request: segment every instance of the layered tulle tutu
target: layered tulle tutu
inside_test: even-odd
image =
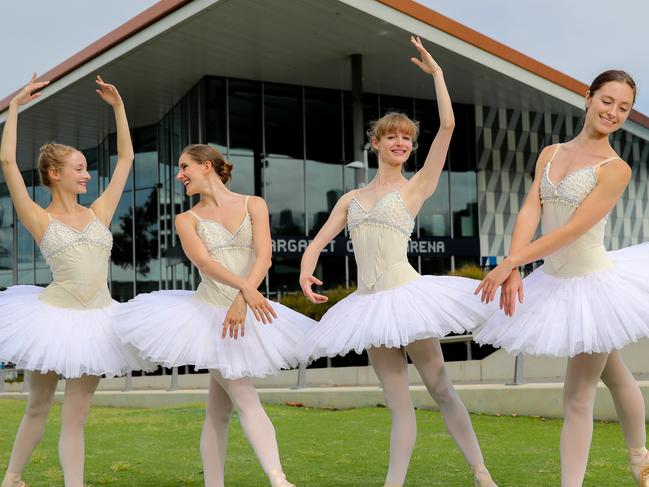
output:
[[[28,285],[12,286],[0,294],[0,361],[14,363],[18,369],[46,372],[53,371],[67,378],[77,378],[83,375],[105,375],[109,377],[122,375],[130,371],[150,368],[151,365],[140,359],[134,348],[123,343],[115,333],[112,327],[116,309],[121,305],[114,301],[107,307],[85,310],[57,307],[44,303],[38,298],[45,288]]]
[[[122,339],[134,345],[143,357],[168,367],[192,365],[197,369],[217,369],[225,378],[234,379],[245,377],[263,377],[297,365],[296,343],[316,322],[278,303],[270,302],[279,317],[268,325],[257,321],[249,308],[245,325],[245,336],[237,338],[221,338],[223,324],[228,308],[215,306],[195,298],[193,292],[167,290],[140,295],[122,306],[116,329]]]
[[[495,307],[483,304],[472,295],[479,282],[472,279],[448,276],[421,276],[405,284],[386,290],[370,293],[354,292],[330,308],[317,325],[298,346],[301,360],[305,361],[327,356],[344,355],[353,350],[357,353],[371,347],[401,347],[417,340],[434,337],[439,338],[451,333],[464,333],[485,321],[494,313]]]
[[[501,347],[514,354],[522,352],[537,355],[568,357],[581,353],[607,353],[645,337],[649,337],[649,244],[642,244],[607,253],[613,264],[610,268],[578,277],[560,278],[545,273],[542,265],[524,280],[524,304],[518,304],[514,316],[510,318],[499,312],[474,332],[476,341],[481,344],[490,344]]]

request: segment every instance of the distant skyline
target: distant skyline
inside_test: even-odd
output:
[[[649,64],[644,53],[649,42],[645,21],[649,18],[649,3],[635,0],[571,0],[567,2],[562,0],[417,0],[422,4],[541,62],[587,84],[601,71],[611,68],[626,69],[635,79],[640,90],[635,108],[649,117],[649,96],[644,93],[649,89]],[[0,100],[24,85],[34,71],[41,74],[48,71],[157,2],[153,0],[117,0],[109,5],[97,0],[23,0],[0,2],[0,18],[5,20],[2,32],[4,42],[0,43],[0,57],[3,67],[0,79]]]

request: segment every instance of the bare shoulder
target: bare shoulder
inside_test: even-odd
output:
[[[266,201],[260,196],[251,195],[245,197],[248,198],[248,203],[247,203],[249,211],[268,211],[268,207]]]
[[[612,182],[627,185],[632,176],[632,169],[630,165],[621,158],[617,157],[597,168],[597,176],[601,181],[608,180]]]
[[[187,211],[177,214],[175,218],[175,222],[178,227],[178,225],[182,225],[184,226],[190,224],[194,224],[192,223],[196,221],[196,218],[189,213],[192,210],[187,210]]]
[[[557,143],[558,144],[552,144],[544,147],[539,154],[537,161],[537,166],[539,165],[542,167],[546,165],[551,160],[561,144]]]

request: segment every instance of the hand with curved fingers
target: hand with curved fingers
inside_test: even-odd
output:
[[[421,57],[421,61],[415,57],[411,57],[411,61],[415,64],[427,74],[433,75],[438,72],[442,71],[441,67],[437,63],[429,52],[424,48],[422,43],[419,37],[411,36],[411,42],[418,51]]]
[[[34,73],[31,78],[27,85],[22,88],[18,93],[10,102],[16,105],[16,106],[20,106],[28,103],[41,96],[40,90],[49,84],[49,81],[36,82],[37,73]]]
[[[300,275],[299,281],[302,291],[305,297],[310,301],[315,304],[322,304],[328,300],[327,296],[315,293],[312,289],[313,284],[320,286],[324,283],[322,281],[311,275]]]
[[[506,316],[513,316],[516,308],[516,300],[522,304],[524,298],[523,283],[518,269],[514,269],[502,285],[500,299],[500,309],[504,310]]]
[[[475,295],[481,293],[481,301],[487,303],[488,303],[494,300],[498,287],[502,285],[512,272],[513,268],[506,259],[486,275],[474,292]]]
[[[101,77],[97,75],[95,80],[99,88],[96,91],[103,101],[112,107],[123,105],[123,101],[118,91],[114,85],[105,83]]]
[[[225,339],[228,334],[232,338],[237,339],[239,336],[244,337],[245,333],[245,323],[247,312],[247,304],[242,294],[238,293],[229,308],[225,317],[222,330],[222,339]]]
[[[251,309],[256,319],[266,324],[272,323],[272,318],[277,318],[277,314],[268,301],[258,290],[247,286],[241,289],[241,293],[246,302]]]

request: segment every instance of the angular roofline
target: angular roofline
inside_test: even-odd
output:
[[[439,13],[413,0],[374,0],[472,45],[572,92],[584,97],[588,89],[587,85],[563,73]],[[56,81],[91,60],[173,12],[191,2],[191,0],[162,0],[99,39],[52,69],[40,76],[38,80]],[[649,129],[649,117],[633,109],[628,119]],[[10,101],[19,90],[0,100],[0,114],[7,109]]]

